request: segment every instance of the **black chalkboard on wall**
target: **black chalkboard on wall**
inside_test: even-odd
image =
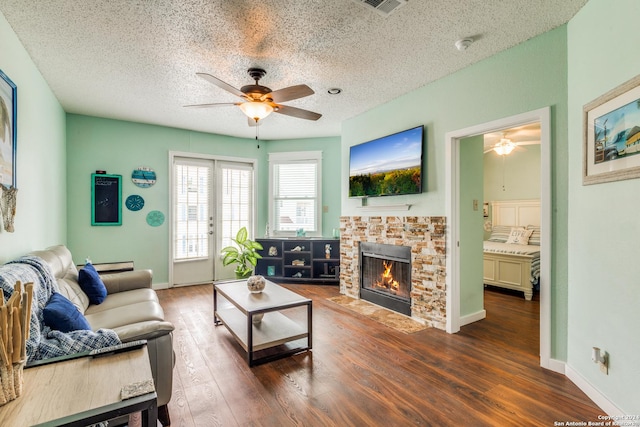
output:
[[[98,174],[91,174],[91,224],[95,226],[107,225],[112,226],[118,226],[122,224],[121,206],[121,183],[122,175]]]

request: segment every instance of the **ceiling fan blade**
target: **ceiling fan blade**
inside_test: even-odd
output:
[[[318,120],[322,115],[318,113],[294,107],[282,105],[278,105],[274,112],[298,118],[309,120]]]
[[[200,108],[208,108],[212,107],[229,106],[239,105],[241,103],[209,103],[205,104],[200,104],[186,105],[183,107]]]
[[[523,141],[515,142],[515,144],[519,146],[530,145],[540,145],[540,140],[531,140],[527,141]]]
[[[209,74],[205,73],[195,73],[200,77],[221,88],[233,94],[242,98],[245,98],[245,94],[238,89],[237,89],[225,82]]]
[[[262,97],[266,99],[268,97],[272,99],[275,103],[285,102],[297,99],[311,95],[315,93],[311,88],[304,84],[299,84],[301,85],[292,86],[274,91]]]

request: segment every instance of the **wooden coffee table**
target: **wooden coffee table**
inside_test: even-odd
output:
[[[214,283],[213,299],[214,307],[214,321],[216,325],[224,324],[247,353],[247,361],[250,366],[271,361],[297,353],[312,350],[312,301],[267,280],[265,288],[261,293],[253,294],[247,288],[245,279],[236,281],[220,282]],[[298,307],[306,307],[306,322],[299,322],[285,315],[286,311]],[[306,339],[306,346],[302,345],[291,348],[285,344]],[[219,309],[220,298],[227,300],[231,305],[227,308]],[[254,318],[264,315],[261,321],[254,323]],[[256,355],[257,352],[269,353],[265,355]],[[267,349],[273,349],[267,352],[261,352]]]
[[[142,411],[142,425],[146,427],[157,426],[157,396],[155,391],[123,400],[121,390],[124,386],[141,381],[153,379],[146,345],[140,348],[112,355],[75,358],[71,355],[67,361],[63,357],[58,362],[30,368],[24,370],[23,394],[0,408],[0,426],[86,426],[127,414]]]

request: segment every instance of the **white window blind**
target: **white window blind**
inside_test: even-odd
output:
[[[304,152],[302,153],[274,153],[270,154],[271,178],[271,216],[270,220],[274,233],[293,234],[300,228],[310,235],[321,235],[319,215],[319,208],[321,204],[320,195],[321,152]]]
[[[176,164],[174,169],[176,190],[176,211],[174,253],[174,259],[178,260],[209,257],[208,233],[211,216],[209,199],[211,192],[211,184],[210,167],[196,164],[187,161]]]
[[[232,240],[240,228],[246,227],[252,237],[253,211],[253,167],[251,164],[233,163],[220,163],[219,168],[222,189],[221,190],[221,248],[232,245]]]

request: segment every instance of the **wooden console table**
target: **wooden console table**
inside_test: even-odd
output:
[[[22,396],[0,407],[0,424],[8,426],[85,426],[128,414],[142,411],[142,425],[146,427],[157,426],[157,394],[153,392],[125,400],[121,400],[121,389],[129,384],[152,379],[148,353],[146,346],[120,353],[95,357],[90,356],[61,361],[25,369]]]

